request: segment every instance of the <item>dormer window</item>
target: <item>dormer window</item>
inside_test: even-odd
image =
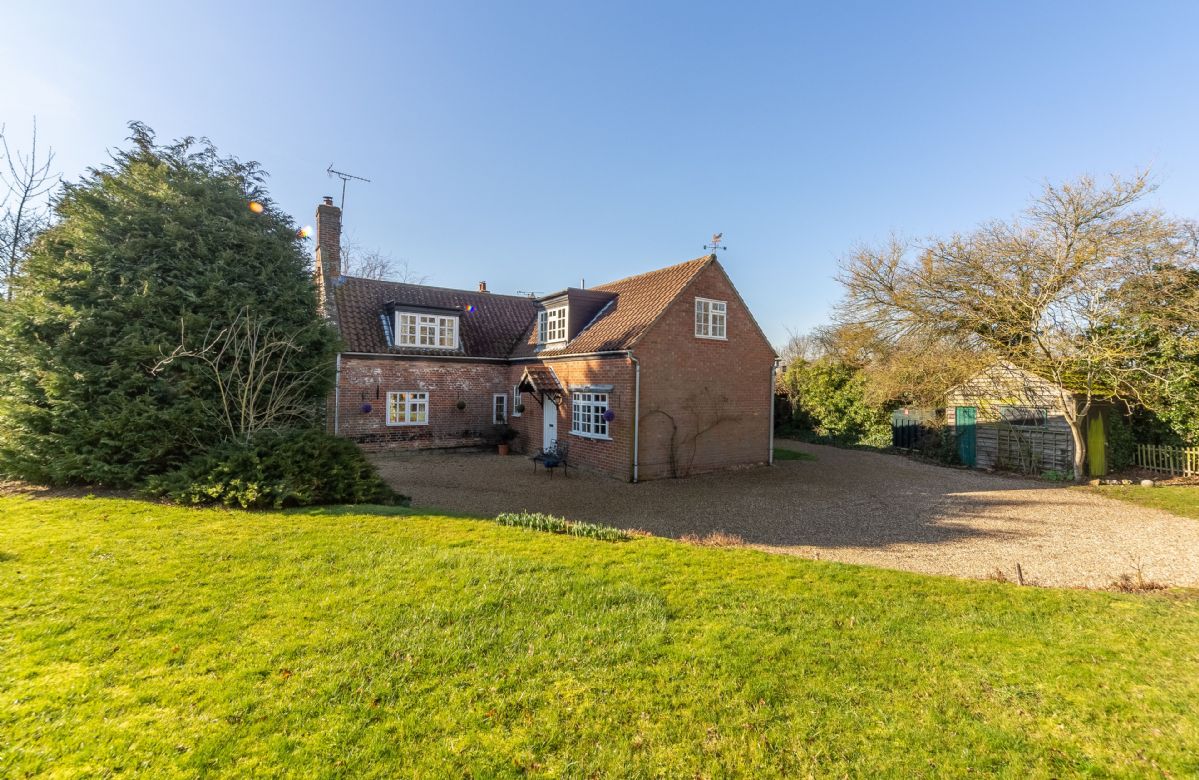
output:
[[[561,305],[555,307],[547,308],[540,311],[538,321],[538,343],[545,344],[567,341],[568,319],[568,305]]]
[[[401,311],[396,313],[395,346],[406,347],[444,349],[456,349],[458,345],[458,316],[450,316]]]

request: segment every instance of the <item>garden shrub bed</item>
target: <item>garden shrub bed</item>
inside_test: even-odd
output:
[[[406,504],[408,499],[388,486],[356,445],[349,441],[317,430],[264,431],[246,442],[230,442],[217,446],[175,470],[149,479],[144,490],[147,494],[187,505],[217,504],[243,508],[279,508],[320,504]]]

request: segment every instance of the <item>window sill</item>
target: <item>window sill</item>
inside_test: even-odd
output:
[[[612,441],[612,437],[607,435],[597,435],[574,431],[573,430],[569,432],[573,436],[599,441]]]
[[[718,341],[728,341],[727,336],[709,336],[697,334],[696,333],[695,338],[700,339]]]
[[[387,422],[386,427],[411,427],[426,426],[430,423],[426,422]]]

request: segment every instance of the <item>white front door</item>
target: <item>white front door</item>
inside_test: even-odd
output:
[[[551,398],[544,396],[543,411],[543,450],[552,448],[557,443],[557,428],[558,408]]]

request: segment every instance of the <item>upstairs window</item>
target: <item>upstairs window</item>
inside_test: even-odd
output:
[[[695,336],[700,338],[719,339],[726,339],[727,302],[701,298],[695,298]]]
[[[572,419],[571,434],[590,438],[609,439],[608,420],[604,417],[608,407],[609,397],[607,393],[582,392],[573,392],[571,407]]]
[[[538,343],[551,343],[567,341],[568,306],[563,305],[552,308],[544,309],[539,312],[538,325]]]
[[[397,312],[397,322],[395,338],[395,346],[425,348],[454,349],[458,348],[458,317],[405,312]]]

